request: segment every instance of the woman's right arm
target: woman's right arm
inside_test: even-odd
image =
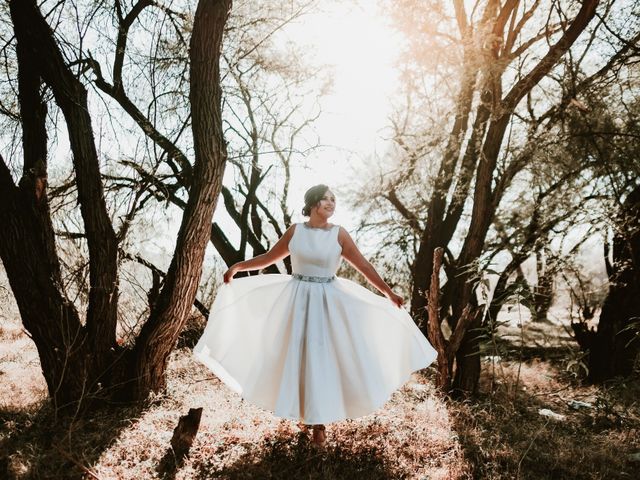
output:
[[[224,282],[229,283],[235,274],[241,271],[255,270],[265,268],[282,259],[289,255],[289,250],[288,245],[295,229],[295,224],[289,227],[283,235],[269,251],[265,253],[244,261],[232,265],[224,274]]]

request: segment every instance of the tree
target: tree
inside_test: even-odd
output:
[[[415,252],[410,270],[412,283],[411,310],[418,323],[427,334],[427,296],[433,271],[433,256],[436,248],[443,248],[445,253],[444,268],[447,280],[443,287],[440,311],[453,332],[466,307],[477,307],[475,286],[485,263],[486,243],[498,211],[516,177],[526,172],[541,133],[552,130],[575,99],[595,79],[600,78],[600,71],[572,84],[566,90],[556,89],[549,99],[546,92],[564,66],[560,61],[565,56],[578,55],[573,71],[578,73],[602,21],[594,26],[585,42],[575,43],[595,18],[600,1],[585,1],[565,9],[559,2],[533,3],[514,1],[478,1],[469,12],[466,3],[457,0],[450,8],[441,1],[422,6],[408,0],[396,8],[399,23],[412,33],[411,59],[406,73],[409,99],[394,126],[396,171],[389,169],[384,175],[378,193],[395,209],[394,218],[405,226],[404,232],[415,240],[411,249]],[[478,330],[483,319],[475,315],[457,351],[453,389],[462,394],[476,391],[480,370]],[[628,59],[634,50],[622,41],[602,68],[606,72]],[[610,14],[610,2],[600,5],[602,19]],[[448,119],[445,132],[441,126],[442,118]],[[521,262],[516,260],[510,268],[517,269]],[[535,239],[540,231],[536,228],[533,233]]]
[[[640,322],[640,238],[640,186],[638,186],[627,197],[618,216],[617,226],[613,241],[613,260],[608,269],[610,285],[608,294],[602,307],[597,329],[587,329],[586,324],[582,322],[572,324],[578,342],[584,350],[589,352],[588,363],[588,374],[590,381],[599,382],[620,375],[628,376],[633,372],[640,350],[640,338],[637,333]]]
[[[600,206],[595,215],[602,227],[604,240],[604,259],[609,282],[607,295],[603,302],[595,327],[589,326],[588,322],[597,313],[587,302],[582,301],[583,319],[572,323],[576,341],[587,354],[588,377],[591,382],[602,382],[619,375],[627,376],[632,374],[637,366],[640,350],[638,331],[640,315],[640,265],[637,260],[640,249],[640,163],[638,155],[640,148],[640,126],[638,116],[640,104],[637,99],[627,102],[627,89],[610,87],[600,91],[598,97],[602,100],[583,115],[574,119],[567,127],[574,137],[574,149],[584,151],[596,159],[600,177]],[[631,91],[637,91],[639,79],[636,70],[622,82]],[[612,242],[607,238],[611,236],[606,230],[613,231]]]
[[[211,220],[221,186],[227,153],[222,129],[220,73],[219,61],[223,31],[231,5],[230,0],[201,0],[196,9],[190,43],[189,97],[193,122],[192,129],[195,161],[192,169],[195,180],[191,184],[172,260],[162,289],[133,347],[118,346],[116,339],[118,292],[118,240],[107,208],[85,86],[67,63],[51,29],[34,0],[11,0],[10,9],[16,44],[20,111],[23,145],[23,175],[17,185],[6,162],[0,162],[0,219],[6,227],[0,239],[0,254],[25,327],[37,346],[49,392],[56,408],[81,408],[116,399],[140,399],[163,388],[166,362],[193,303],[200,278],[204,252],[209,236]],[[89,257],[89,303],[85,314],[81,314],[64,292],[49,207],[47,185],[47,132],[45,126],[47,101],[43,94],[49,88],[64,117],[69,135],[77,192]],[[140,0],[122,20],[129,19],[151,2]],[[114,76],[117,80],[123,64],[115,63]],[[117,95],[123,85],[117,81],[111,86]],[[122,14],[120,2],[116,2],[118,12]]]

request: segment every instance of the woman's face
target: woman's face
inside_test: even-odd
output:
[[[314,208],[316,209],[317,213],[323,217],[328,218],[334,213],[336,204],[335,195],[329,190],[327,190],[322,198]]]

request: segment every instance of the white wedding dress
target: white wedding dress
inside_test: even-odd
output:
[[[277,416],[312,424],[322,424],[367,415],[383,405],[394,391],[409,379],[411,373],[432,363],[438,354],[417,327],[408,313],[388,300],[349,280],[334,277],[341,261],[341,247],[337,241],[339,226],[326,229],[313,228],[302,223],[296,225],[289,246],[293,275],[269,274],[239,278],[221,286],[212,307],[207,326],[194,349],[194,355],[231,388],[253,404],[271,411]]]

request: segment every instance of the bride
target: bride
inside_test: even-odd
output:
[[[282,417],[313,425],[312,441],[319,446],[326,440],[324,424],[368,414],[380,408],[414,371],[426,367],[436,359],[436,352],[403,308],[403,298],[392,290],[363,256],[346,230],[328,222],[336,207],[335,196],[326,185],[317,185],[306,191],[303,215],[310,218],[307,222],[292,225],[267,253],[232,265],[224,274],[224,282],[215,299],[205,331],[194,349],[194,355],[231,388],[247,400]],[[343,257],[388,299],[386,299],[349,280],[334,276]],[[291,254],[292,275],[258,275],[232,280],[237,272],[262,269],[282,259]]]

